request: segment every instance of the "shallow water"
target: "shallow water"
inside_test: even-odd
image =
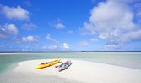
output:
[[[74,58],[86,60],[94,62],[111,64],[114,65],[122,66],[132,68],[141,69],[141,52],[65,52],[59,53],[60,52],[56,53],[21,53],[11,54],[13,53],[5,54],[0,54],[0,72],[6,70],[9,66],[10,65],[14,63],[16,63],[27,60],[37,59],[54,58]]]

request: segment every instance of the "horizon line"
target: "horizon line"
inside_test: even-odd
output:
[[[26,52],[31,53],[43,53],[56,52],[141,52],[141,51],[0,51],[0,53],[28,53]]]

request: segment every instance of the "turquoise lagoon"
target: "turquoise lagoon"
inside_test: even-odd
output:
[[[27,75],[31,77],[30,80],[26,75],[22,75],[17,73],[10,72],[10,70],[14,68],[17,64],[17,63],[28,60],[40,59],[55,58],[62,58],[79,59],[89,61],[97,63],[103,63],[110,64],[114,65],[119,66],[130,68],[137,69],[141,70],[141,52],[51,52],[47,53],[0,53],[0,83],[79,83],[78,81],[68,80],[62,78],[47,76],[49,77],[43,77],[33,76]],[[49,78],[48,80],[45,78]],[[5,79],[9,78],[8,79],[8,80]],[[19,78],[19,80],[16,79]],[[22,79],[23,78],[25,79]],[[27,81],[24,81],[25,80]],[[60,81],[57,81],[58,80]]]

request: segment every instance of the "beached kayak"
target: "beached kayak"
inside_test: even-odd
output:
[[[55,66],[56,69],[57,67],[59,72],[60,72],[66,69],[68,69],[68,67],[73,63],[70,61],[65,61],[67,62],[60,64],[62,65]]]
[[[36,66],[36,69],[43,69],[47,67],[49,67],[58,63],[62,60],[60,59],[59,59],[46,63],[42,63]]]

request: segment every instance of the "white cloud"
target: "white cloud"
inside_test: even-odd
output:
[[[141,35],[140,30],[141,30],[138,25],[133,22],[134,18],[134,13],[127,4],[132,1],[123,0],[125,1],[119,0],[107,0],[106,2],[102,2],[98,4],[98,6],[93,8],[91,11],[91,16],[89,17],[89,21],[84,23],[84,29],[86,30],[93,35],[98,35],[99,38],[107,41],[107,44],[112,45],[112,47],[116,47],[113,45],[117,45],[119,46],[124,43],[126,43],[132,40],[136,39],[141,39]]]
[[[57,50],[59,47],[56,45],[51,45],[47,46],[42,46],[42,48],[40,49],[45,50]]]
[[[48,46],[47,48],[50,50],[65,50],[70,48],[68,44],[69,43],[60,43],[60,44]]]
[[[46,39],[47,40],[53,41],[54,42],[58,42],[56,39],[52,38],[50,34],[47,34]]]
[[[138,31],[133,31],[129,33],[128,32],[125,36],[124,34],[122,38],[124,38],[121,40],[126,41],[128,40],[129,42],[132,38],[132,40],[136,40],[141,39],[141,30],[136,30]]]
[[[58,21],[55,25],[56,28],[59,29],[65,28],[65,25],[63,23],[59,22]]]
[[[37,38],[34,36],[28,35],[30,36],[23,37],[22,40],[24,42],[33,42],[37,41]]]
[[[40,49],[47,50],[58,50],[59,51],[64,50],[68,50],[70,47],[68,43],[58,43],[60,44],[56,44],[48,46],[42,46],[42,48]]]
[[[9,36],[16,36],[18,33],[18,28],[14,25],[16,24],[6,24],[2,26],[0,26],[0,38],[7,38]]]
[[[104,49],[107,50],[114,50],[121,47],[119,46],[121,45],[110,44],[112,45],[104,45]]]
[[[29,19],[29,11],[27,11],[27,10],[20,7],[21,6],[13,7],[3,6],[3,11],[7,18],[12,19],[25,20]]]
[[[69,45],[67,43],[63,43],[62,46],[62,48],[67,49],[69,49]]]
[[[0,28],[0,38],[5,38],[7,35],[4,28]]]
[[[13,24],[10,24],[6,25],[7,32],[13,34],[18,34],[18,30],[16,26]]]
[[[48,46],[47,49],[52,50],[62,50],[69,49],[70,48],[69,44],[65,42],[61,42],[53,38],[52,38],[50,34],[47,34],[46,39],[47,40],[51,41],[55,43],[55,45]]]

